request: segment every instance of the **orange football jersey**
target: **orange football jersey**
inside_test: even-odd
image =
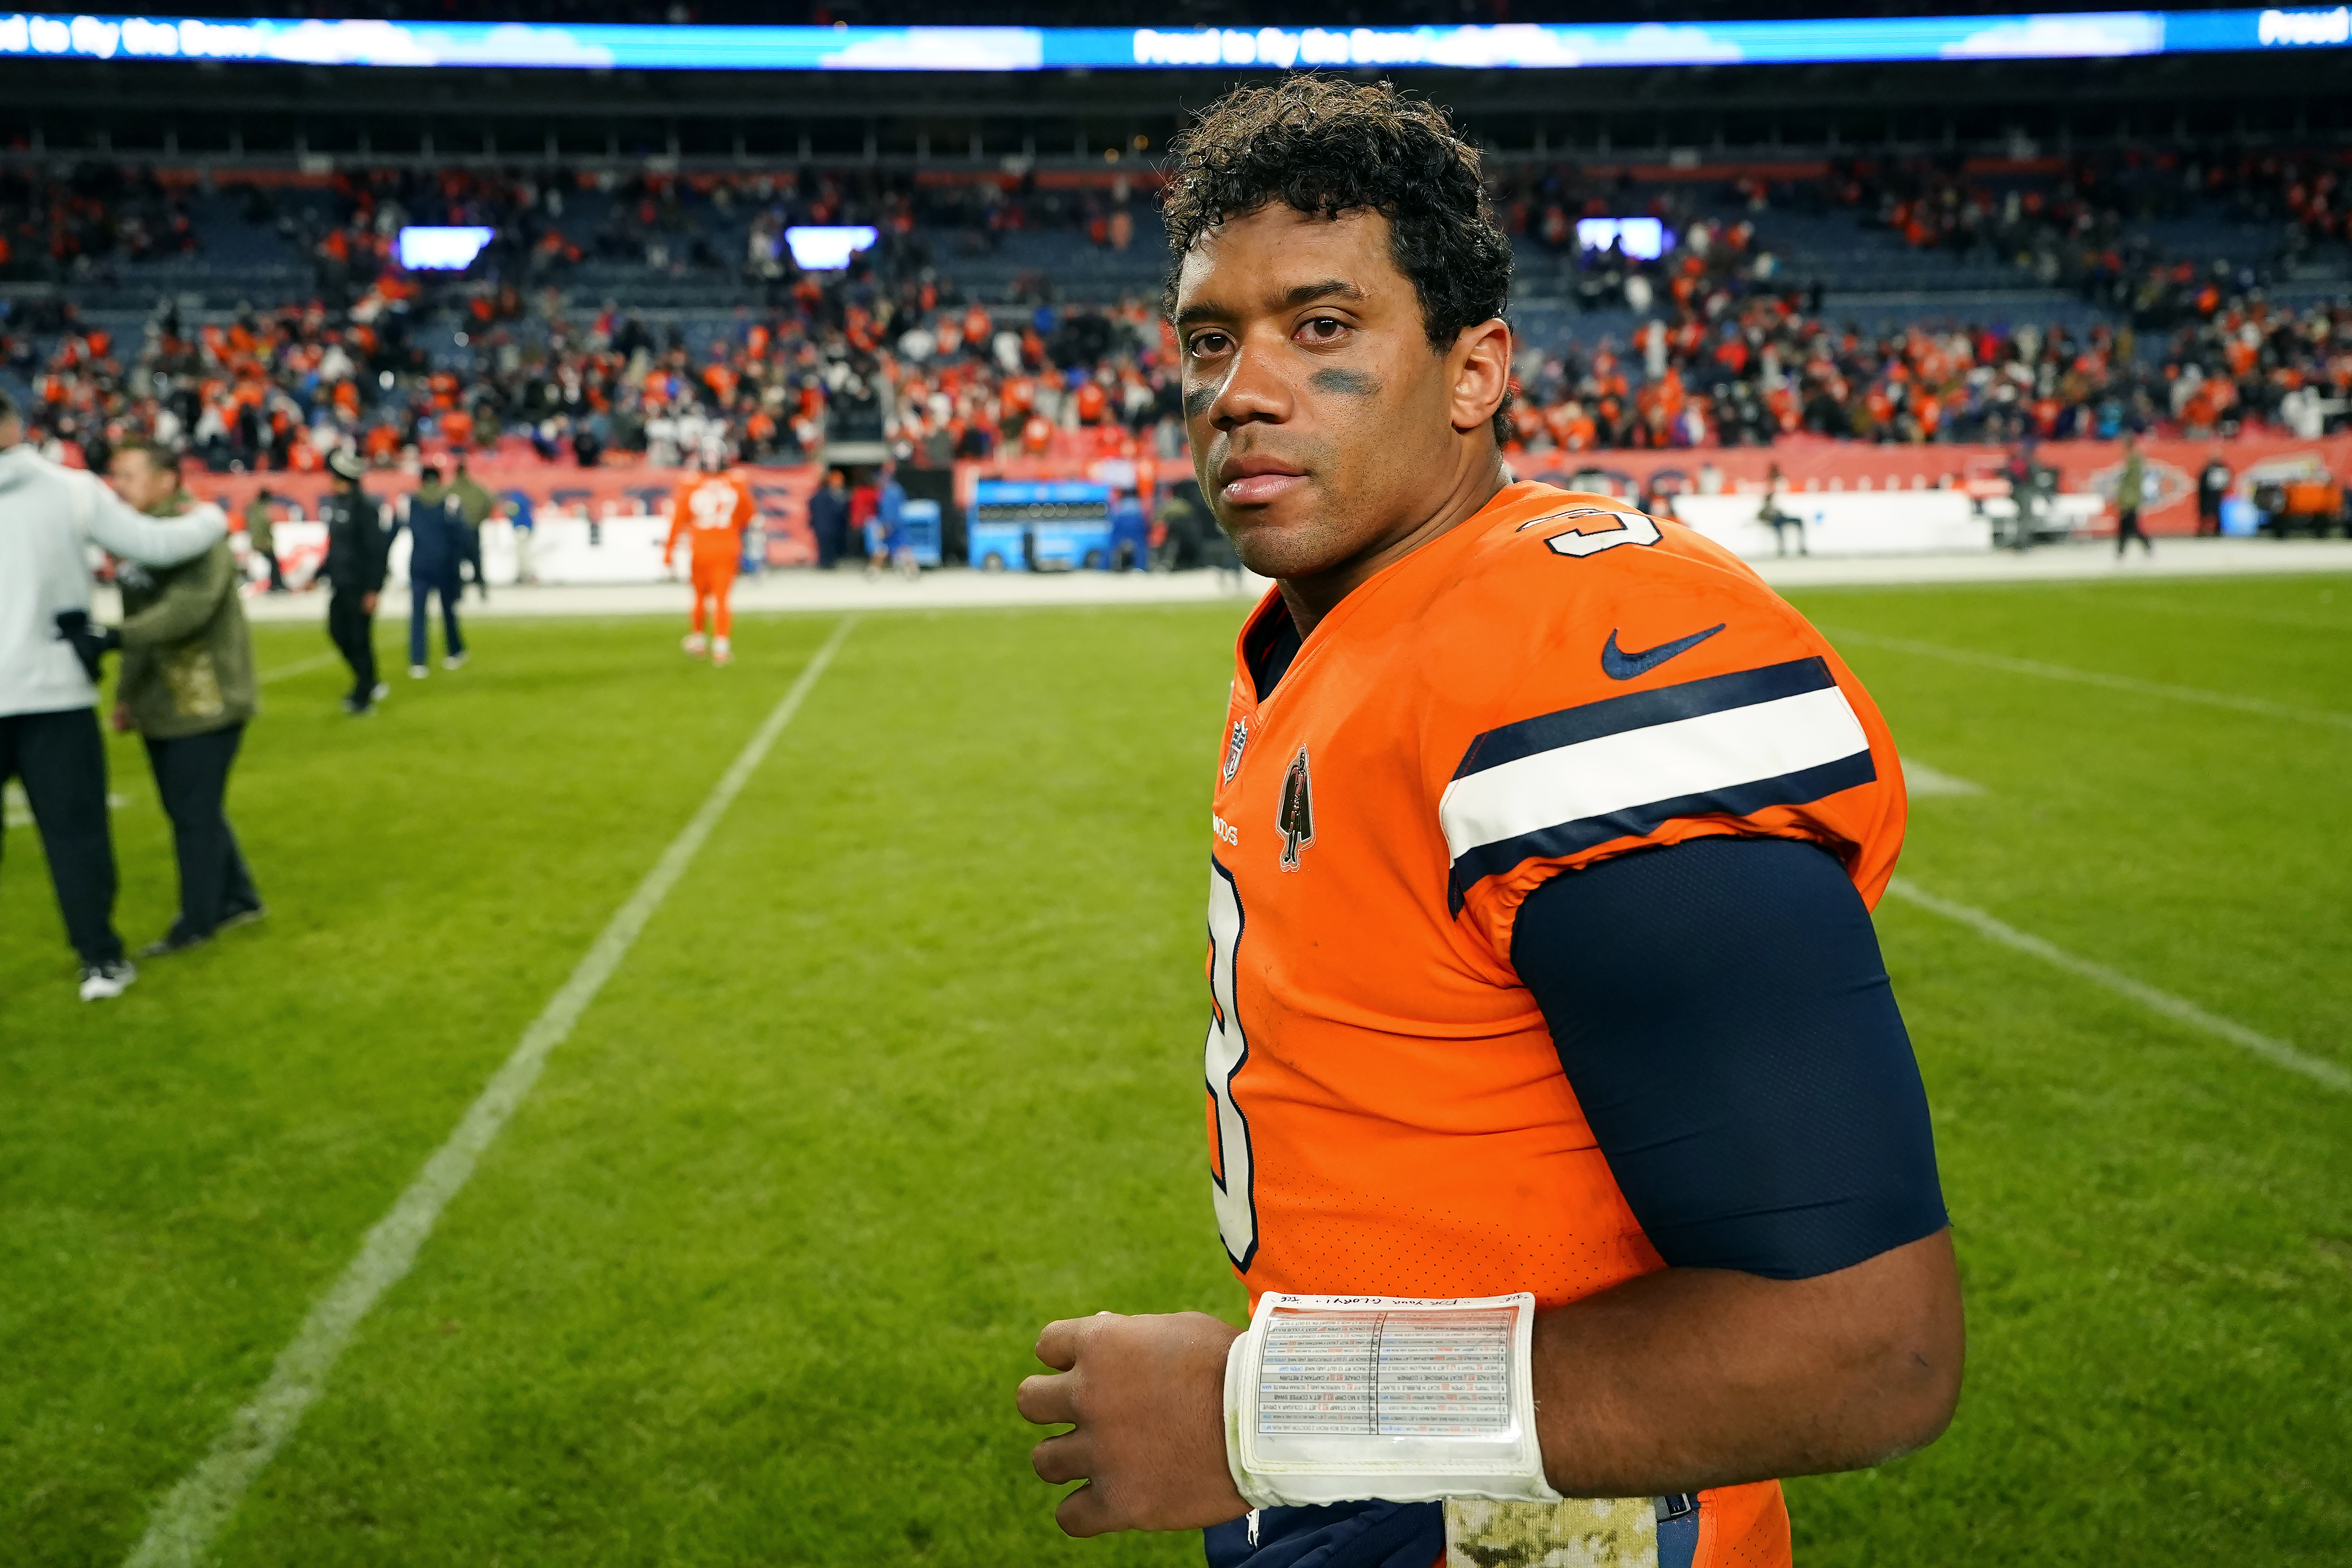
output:
[[[679,485],[673,502],[672,526],[665,549],[666,561],[674,552],[681,535],[690,537],[696,559],[740,561],[743,532],[756,513],[756,505],[747,484],[731,474],[709,474],[688,479]]]
[[[1656,522],[1611,499],[1519,482],[1462,525],[1376,574],[1318,623],[1264,703],[1239,647],[1213,815],[1206,1100],[1215,1211],[1226,1249],[1249,1291],[1453,1297],[1532,1291],[1542,1307],[1559,1306],[1663,1266],[1622,1196],[1569,1086],[1542,1014],[1509,963],[1519,903],[1547,878],[1634,849],[1713,835],[1789,836],[1822,844],[1874,904],[1892,874],[1906,813],[1897,754],[1873,702],[1821,636],[1734,556],[1675,522]],[[1788,1561],[1787,1522],[1777,1482],[1703,1495],[1700,1564]]]

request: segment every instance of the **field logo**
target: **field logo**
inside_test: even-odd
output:
[[[1234,721],[1232,727],[1228,748],[1223,763],[1222,775],[1223,784],[1231,784],[1236,775],[1249,734],[1248,720],[1244,717]]]
[[[1291,763],[1283,784],[1277,825],[1285,838],[1280,862],[1281,868],[1289,872],[1300,869],[1299,852],[1315,842],[1308,755],[1303,745]]]

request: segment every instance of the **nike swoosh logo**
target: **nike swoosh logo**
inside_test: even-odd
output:
[[[1727,622],[1644,650],[1629,653],[1619,649],[1616,632],[1613,628],[1601,652],[1602,671],[1610,679],[1622,681],[1636,679],[1703,642],[1725,629]]]

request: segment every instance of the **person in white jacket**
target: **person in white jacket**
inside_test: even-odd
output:
[[[207,505],[171,521],[146,518],[116,497],[93,476],[47,461],[25,442],[23,419],[10,399],[0,392],[0,782],[21,779],[44,847],[69,939],[79,958],[79,994],[85,1001],[117,996],[136,978],[111,921],[117,881],[109,816],[105,751],[96,711],[98,663],[114,634],[89,624],[91,545],[149,566],[171,566],[198,555],[225,535],[227,521],[218,508]]]

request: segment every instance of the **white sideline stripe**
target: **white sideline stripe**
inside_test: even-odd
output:
[[[1869,743],[1842,689],[1833,687],[1572,742],[1454,779],[1441,797],[1440,816],[1450,854],[1456,858],[1480,846],[1636,806],[1770,779],[1866,752]]]
[[[2352,1070],[2307,1054],[2288,1044],[2209,1012],[2192,1003],[2147,984],[2100,963],[2074,955],[2039,937],[2021,931],[1986,912],[1935,896],[1899,878],[1891,882],[1887,891],[1926,910],[1968,926],[1990,940],[2038,958],[2137,1003],[2160,1015],[2217,1037],[2270,1062],[2336,1091],[2352,1093]]]
[[[2242,695],[2155,682],[2002,655],[1824,626],[1816,623],[1817,628],[1837,642],[1875,647],[1989,668],[2226,709],[2258,715],[2352,730],[2352,713],[2304,708]]]
[[[257,678],[257,684],[265,685],[315,670],[338,661],[339,655],[330,652],[299,660],[260,673]]]
[[[424,1240],[535,1082],[549,1054],[562,1043],[821,677],[855,624],[855,616],[842,620],[714,787],[699,809],[608,922],[576,968],[525,1031],[512,1053],[388,1213],[368,1232],[352,1261],[316,1302],[259,1391],[232,1416],[209,1454],[160,1501],[143,1538],[126,1561],[131,1568],[190,1568],[201,1562],[251,1485],[300,1422],[362,1318],[411,1268]]]
[[[28,798],[25,794],[20,782],[12,777],[0,791],[0,822],[9,828],[30,826],[34,823]],[[130,805],[129,797],[121,794],[110,792],[107,801],[110,811],[119,811]]]
[[[5,807],[0,807],[0,825],[10,828],[30,825],[33,821],[27,803],[17,782],[12,779],[7,784],[5,795]],[[257,685],[265,685],[309,672],[337,661],[337,654],[326,653],[257,674]],[[110,808],[119,809],[128,803],[121,795],[109,795]]]
[[[1902,760],[1906,793],[1910,797],[1980,795],[1986,792],[1983,785],[1948,773],[1907,757]]]

